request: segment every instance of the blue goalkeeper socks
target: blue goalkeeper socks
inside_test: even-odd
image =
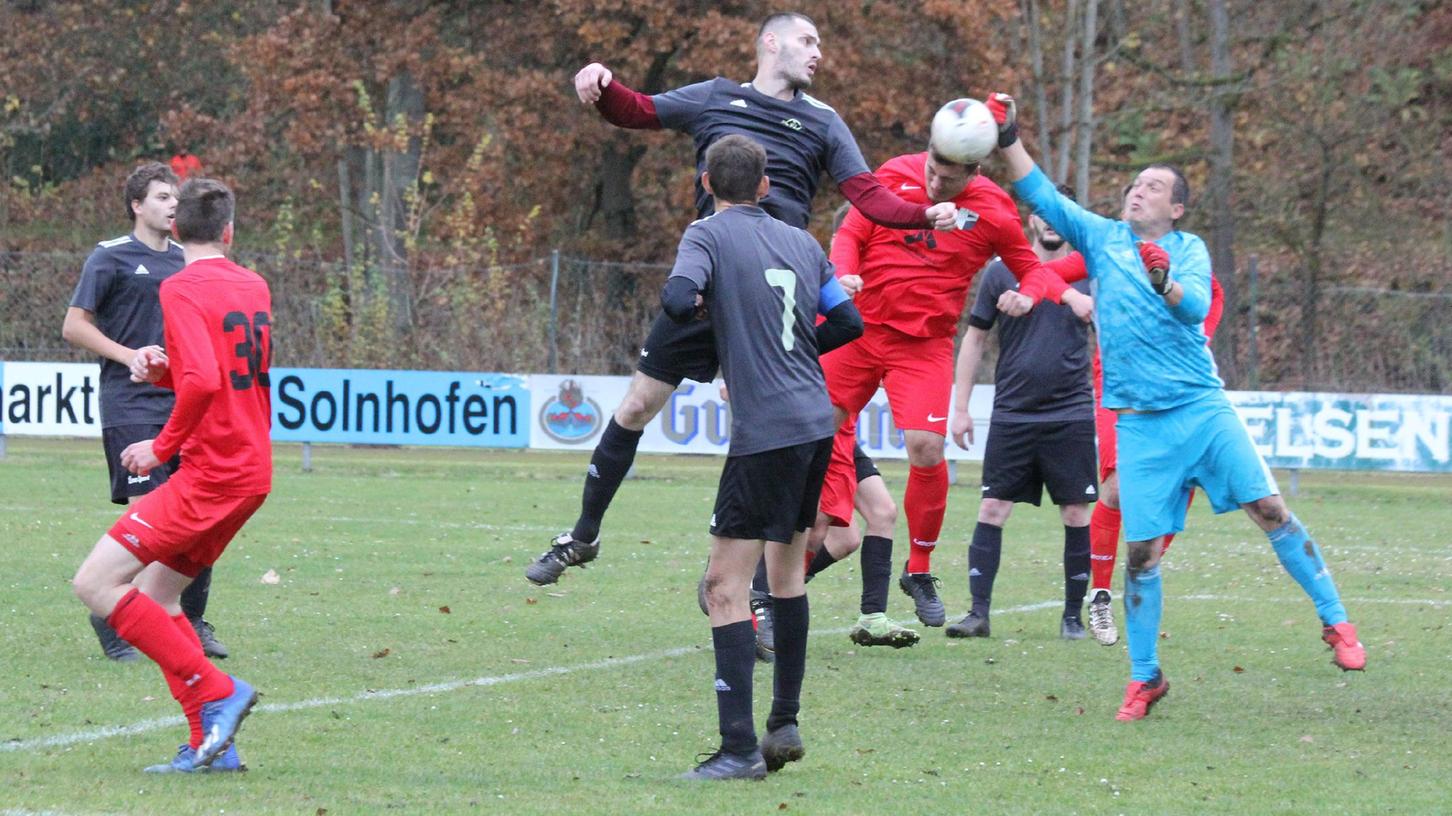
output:
[[[1318,545],[1312,540],[1304,527],[1293,514],[1288,522],[1275,530],[1268,532],[1267,536],[1284,568],[1299,584],[1315,604],[1318,615],[1325,626],[1331,626],[1348,621],[1347,615],[1332,577],[1325,563]]]
[[[1124,597],[1127,643],[1132,666],[1131,680],[1147,682],[1153,681],[1158,673],[1157,645],[1163,608],[1162,583],[1158,564],[1152,567],[1137,571],[1127,568]]]

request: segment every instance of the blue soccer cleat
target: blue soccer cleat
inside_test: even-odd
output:
[[[242,772],[248,770],[241,760],[234,742],[214,760],[210,766],[195,764],[195,751],[187,744],[180,745],[177,754],[170,762],[146,767],[144,771],[148,773],[189,773],[212,772]]]
[[[194,765],[209,766],[230,746],[242,722],[256,704],[258,697],[256,690],[244,680],[233,676],[234,692],[229,696],[203,704],[201,713],[203,733],[203,741],[195,750]]]

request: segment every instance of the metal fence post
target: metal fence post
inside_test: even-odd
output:
[[[312,451],[310,442],[304,442],[301,449],[302,459],[301,467],[303,472],[312,472]]]
[[[560,252],[557,248],[551,251],[550,315],[548,333],[549,344],[548,359],[548,372],[557,374],[557,293],[560,265]]]

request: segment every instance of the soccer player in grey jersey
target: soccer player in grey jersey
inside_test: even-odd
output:
[[[767,214],[795,227],[806,227],[823,172],[831,177],[845,197],[869,220],[891,227],[954,229],[957,210],[951,203],[921,204],[906,201],[880,183],[870,170],[846,124],[832,108],[807,94],[821,57],[819,33],[811,19],[799,13],[779,13],[765,19],[756,37],[757,72],[749,84],[718,78],[648,96],[627,87],[605,65],[593,61],[578,72],[573,81],[580,101],[594,106],[609,123],[629,129],[669,129],[689,133],[696,145],[697,173],[704,169],[706,148],[725,135],[741,133],[767,149],[767,174],[772,180],[771,191],[758,204]],[[555,538],[550,549],[526,567],[526,578],[537,585],[553,584],[567,567],[585,564],[598,556],[600,524],[633,461],[643,428],[660,412],[682,379],[710,382],[719,366],[708,320],[678,324],[660,315],[651,327],[627,392],[597,442],[582,490],[581,511],[573,527]],[[708,216],[713,208],[711,193],[697,184],[698,216]]]
[[[131,381],[129,364],[143,347],[159,348],[164,339],[159,293],[161,282],[184,267],[182,247],[169,239],[176,206],[177,178],[167,166],[153,161],[135,168],[124,184],[124,204],[133,228],[129,235],[101,242],[87,259],[63,322],[62,335],[66,341],[101,357],[100,400],[103,445],[109,470],[113,503],[125,505],[164,483],[177,466],[175,459],[143,475],[131,474],[120,462],[120,453],[131,443],[155,437],[172,412],[174,392]],[[182,609],[198,634],[207,657],[226,658],[229,650],[216,639],[212,625],[205,620],[212,569],[205,568],[181,597]],[[91,621],[106,657],[123,662],[139,660],[139,652],[115,634],[100,617],[92,615]]]
[[[715,650],[720,749],[686,775],[688,779],[760,778],[805,754],[797,728],[808,628],[803,556],[807,531],[812,527],[835,430],[834,414],[817,356],[862,334],[861,318],[835,278],[825,254],[810,235],[770,217],[756,202],[769,190],[765,149],[748,137],[730,134],[708,148],[702,187],[714,192],[716,214],[691,224],[682,238],[672,272],[661,297],[669,318],[682,324],[708,315],[732,402],[731,442],[711,522],[712,548],[704,585]],[[776,629],[773,700],[764,738],[758,745],[752,711],[752,674],[756,651],[747,587],[764,550]],[[813,328],[815,314],[823,314],[827,321]]]

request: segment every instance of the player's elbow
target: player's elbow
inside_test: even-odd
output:
[[[84,318],[80,317],[74,310],[69,310],[64,318],[61,333],[63,340],[72,345],[79,345],[80,333],[85,322]]]
[[[698,306],[697,299],[700,291],[694,283],[683,277],[671,277],[662,291],[661,302],[663,310],[670,319],[678,323],[688,323],[694,316]]]

